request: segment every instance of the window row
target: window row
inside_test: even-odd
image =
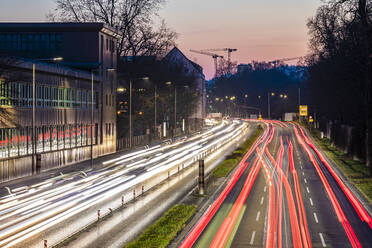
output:
[[[0,50],[28,51],[43,51],[47,50],[52,51],[57,51],[62,49],[62,34],[54,33],[18,33],[12,32],[14,33],[0,33]]]
[[[91,91],[71,88],[67,88],[53,87],[42,85],[36,85],[35,91],[36,95],[36,107],[52,107],[75,108],[91,108]],[[21,83],[15,82],[8,82],[0,79],[0,105],[6,106],[25,107],[32,107],[32,84]],[[96,108],[98,108],[98,101],[97,103],[98,92],[95,92],[94,97],[94,103]]]
[[[36,145],[35,149],[36,153],[54,151],[78,147],[88,146],[92,144],[96,144],[97,140],[98,124],[94,124],[92,129],[90,124],[75,124],[73,125],[64,125],[42,126],[36,127],[35,135],[36,141]],[[23,128],[4,128],[0,129],[0,158],[6,158],[32,154],[32,127],[25,127]]]

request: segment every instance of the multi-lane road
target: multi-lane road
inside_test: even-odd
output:
[[[195,225],[183,241],[180,247],[284,247],[372,247],[372,220],[363,201],[355,191],[349,188],[343,178],[323,154],[312,142],[301,127],[293,123],[285,123],[273,121],[266,121],[261,123],[265,126],[265,132],[246,155],[232,175],[230,180],[217,198]]]
[[[33,179],[32,183],[27,183],[27,180],[21,181],[1,191],[0,202],[0,247],[40,247],[43,240],[48,238],[48,245],[54,244],[94,222],[99,217],[129,201],[145,191],[194,163],[200,158],[211,159],[218,155],[221,148],[228,144],[246,136],[247,124],[239,121],[224,123],[190,137],[185,137],[174,142],[149,147],[118,156],[104,162],[99,166],[92,167],[86,170],[67,173],[60,173],[49,178]],[[8,185],[3,183],[3,187]]]

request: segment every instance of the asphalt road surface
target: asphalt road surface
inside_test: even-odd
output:
[[[219,196],[195,225],[183,241],[180,247],[322,247],[372,247],[372,219],[358,192],[348,187],[345,181],[325,156],[312,142],[304,130],[294,123],[284,123],[276,121],[263,121],[266,128],[264,133],[241,162],[224,189]]]
[[[217,156],[220,148],[240,136],[247,129],[247,124],[240,121],[235,121],[228,123],[223,123],[196,135],[184,138],[172,143],[153,146],[115,157],[103,162],[100,166],[96,166],[85,170],[58,174],[51,177],[44,177],[33,179],[31,184],[21,180],[14,184],[2,184],[3,188],[0,194],[0,247],[41,247],[43,240],[47,238],[49,246],[80,230],[117,207],[139,195],[202,158]]]

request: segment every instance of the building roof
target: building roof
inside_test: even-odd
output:
[[[26,23],[18,22],[0,22],[0,32],[82,32],[87,31],[94,32],[98,32],[100,31],[108,35],[110,35],[116,38],[119,38],[123,35],[120,31],[106,24],[98,22],[88,22],[84,23],[72,22],[24,22]]]
[[[201,66],[187,58],[182,52],[181,50],[176,47],[175,47],[162,59],[165,60],[169,60],[173,55],[177,53],[181,55],[184,59],[184,60],[188,62],[193,66],[196,71],[200,73],[203,77],[204,79],[203,68]]]

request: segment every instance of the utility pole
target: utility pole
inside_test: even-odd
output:
[[[91,152],[90,157],[91,161],[91,165],[93,165],[93,131],[94,113],[94,79],[94,74],[92,70],[91,81],[91,125],[90,129],[91,143],[90,148]]]
[[[132,147],[132,81],[130,78],[130,101],[129,118],[129,145],[131,149]]]
[[[270,93],[269,92],[267,93],[268,99],[268,119],[271,119],[270,106]]]
[[[155,107],[154,112],[154,133],[156,136],[157,122],[157,85],[155,85],[154,101],[154,109]]]
[[[36,98],[35,94],[36,92],[35,87],[36,89],[35,74],[35,68],[36,66],[34,62],[33,65],[33,74],[32,97],[32,174],[36,173],[35,172],[35,153],[36,149],[35,148],[36,144],[35,129],[35,106]]]
[[[174,130],[173,135],[176,136],[176,127],[177,121],[176,119],[177,115],[176,117],[177,105],[177,95],[176,86],[174,86]]]

